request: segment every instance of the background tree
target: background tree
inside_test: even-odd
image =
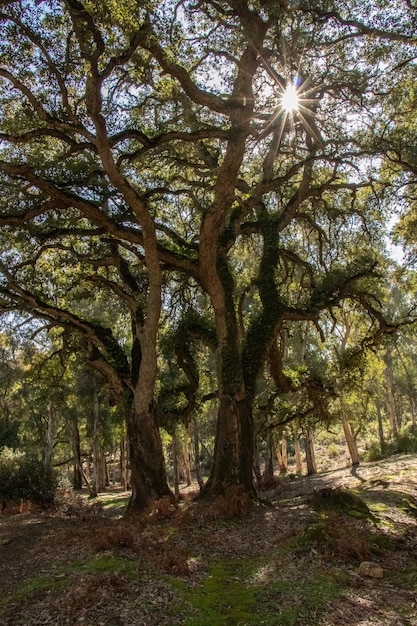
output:
[[[24,362],[22,353],[16,340],[13,335],[12,328],[5,326],[0,335],[0,402],[0,447],[16,448],[19,443],[19,431],[22,419],[22,406],[20,395],[21,382],[24,370]]]

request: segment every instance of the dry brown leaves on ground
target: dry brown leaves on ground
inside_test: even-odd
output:
[[[99,626],[142,626],[209,625],[207,621],[198,621],[196,610],[181,597],[181,585],[190,590],[201,590],[213,563],[257,564],[256,585],[275,583],[262,597],[271,599],[268,615],[259,605],[259,621],[252,617],[248,624],[323,626],[416,626],[417,619],[417,457],[410,456],[362,466],[353,475],[349,468],[301,479],[284,478],[261,494],[272,506],[252,505],[238,490],[208,504],[188,498],[174,506],[171,500],[161,501],[145,516],[132,519],[116,519],[103,515],[97,506],[93,515],[82,514],[67,518],[61,514],[24,513],[0,517],[0,625],[35,626],[81,624]],[[372,517],[350,515],[348,511],[316,508],[314,493],[335,488],[351,490],[367,503]],[[327,581],[334,579],[337,593],[317,599],[317,611],[311,613],[307,621],[298,605],[302,602],[296,591],[308,587],[318,572]],[[358,563],[365,559],[377,560],[386,572],[383,579],[364,578],[358,575]],[[228,616],[223,623],[227,626],[242,626],[247,622]],[[287,594],[276,591],[277,580]],[[276,603],[276,617],[271,617]]]

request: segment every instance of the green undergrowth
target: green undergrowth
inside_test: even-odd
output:
[[[20,603],[45,592],[58,592],[70,587],[81,576],[91,576],[103,574],[116,574],[128,580],[135,580],[138,576],[138,562],[137,560],[106,553],[93,556],[90,560],[83,562],[79,560],[75,560],[56,570],[53,574],[41,575],[31,578],[23,582],[13,595],[2,601],[3,606],[15,603]]]
[[[388,505],[384,502],[375,502],[371,503],[367,503],[370,510],[373,514],[386,512],[390,510],[389,509]]]
[[[281,579],[279,573],[279,565],[274,562],[267,563],[257,560],[240,560],[238,561],[217,561],[211,564],[203,581],[198,587],[189,587],[186,582],[177,579],[171,581],[177,595],[181,597],[183,602],[172,608],[178,615],[191,614],[184,622],[185,626],[236,626],[253,624],[271,626],[294,626],[308,623],[313,624],[330,599],[338,597],[341,590],[341,580],[334,570],[313,570],[311,578],[288,580]]]
[[[129,500],[129,496],[118,496],[120,497],[116,497],[109,499],[101,499],[102,505],[104,510],[110,510],[115,508],[120,509],[125,509],[127,506]]]
[[[14,594],[1,600],[1,605],[18,604],[23,602],[39,594],[43,594],[47,592],[58,591],[66,587],[68,583],[63,577],[58,578],[50,575],[40,575],[24,581]]]
[[[391,583],[396,585],[400,585],[405,588],[413,591],[417,591],[417,566],[401,571],[396,571],[389,574],[388,578]]]
[[[417,517],[417,501],[411,498],[412,497],[407,497],[402,500],[400,508],[406,513],[414,517]]]
[[[321,511],[317,518],[313,521],[300,533],[292,538],[284,548],[287,554],[294,555],[319,554],[333,563],[356,564],[364,560],[370,560],[385,552],[392,552],[399,549],[398,538],[395,534],[385,532],[372,520],[356,520],[343,513],[332,511]]]
[[[118,574],[127,578],[133,578],[137,577],[138,571],[138,560],[108,553],[96,555],[88,561],[80,565],[78,572],[89,574],[105,573]]]

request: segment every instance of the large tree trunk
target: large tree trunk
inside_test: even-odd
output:
[[[236,201],[236,187],[248,137],[251,131],[251,117],[254,104],[252,81],[259,68],[259,54],[268,28],[262,19],[237,2],[236,9],[245,13],[245,29],[250,30],[250,44],[244,49],[240,58],[232,92],[244,101],[244,105],[230,109],[229,119],[234,131],[229,140],[217,176],[212,205],[205,213],[201,224],[199,254],[200,277],[203,287],[209,295],[215,318],[217,342],[217,362],[219,405],[217,431],[212,471],[205,490],[214,493],[222,493],[228,486],[239,485],[248,492],[254,492],[253,479],[254,435],[252,405],[246,394],[242,364],[242,339],[239,335],[239,325],[236,318],[236,307],[233,277],[229,270],[227,258],[226,230],[234,223],[232,215]]]
[[[254,435],[252,415],[245,400],[223,395],[220,399],[213,463],[211,474],[205,488],[209,493],[216,494],[224,493],[225,489],[232,485],[241,485],[243,489],[249,493],[254,493],[253,479]]]
[[[219,300],[219,304],[214,305],[218,345],[217,356],[218,388],[219,404],[215,445],[212,470],[204,491],[214,494],[221,494],[228,486],[241,485],[245,491],[253,493],[254,430],[251,405],[247,398],[244,383],[240,340],[231,287],[228,281],[232,281],[226,262],[219,262],[217,268],[221,269],[222,283],[217,283],[220,291],[215,293],[214,304]]]
[[[125,280],[136,293],[137,299],[131,298],[132,334],[132,352],[129,391],[132,395],[132,404],[127,416],[127,434],[129,442],[132,492],[127,509],[128,514],[145,509],[151,502],[171,493],[168,485],[161,439],[153,408],[153,404],[157,370],[157,360],[156,347],[162,300],[162,274],[155,225],[148,202],[141,197],[137,190],[123,174],[117,165],[107,130],[106,122],[101,110],[102,96],[101,92],[102,81],[98,79],[98,71],[89,73],[86,98],[88,112],[94,124],[96,133],[94,140],[103,168],[112,184],[122,195],[124,200],[135,215],[140,225],[147,276],[146,306],[142,307],[139,303],[143,298],[140,285],[135,283],[131,274]],[[90,67],[94,68],[96,61],[89,57]]]
[[[129,443],[129,456],[130,460],[132,493],[126,512],[130,514],[144,510],[153,501],[172,494],[168,485],[161,438],[151,404],[144,405],[141,398],[136,398],[127,419],[127,428]]]

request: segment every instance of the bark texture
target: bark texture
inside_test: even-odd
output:
[[[127,515],[144,510],[153,501],[172,494],[167,481],[161,438],[151,407],[146,411],[137,412],[134,408],[128,418],[127,425],[129,444],[129,453],[131,472],[131,484],[132,492],[127,511]]]

